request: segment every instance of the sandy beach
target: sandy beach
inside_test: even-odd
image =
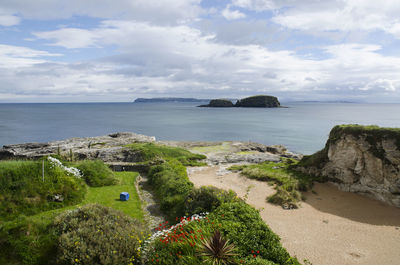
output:
[[[378,201],[356,194],[340,191],[332,184],[315,184],[313,191],[305,193],[306,201],[301,203],[300,208],[295,210],[285,210],[280,207],[267,203],[265,199],[269,195],[274,193],[274,189],[266,183],[253,180],[225,170],[226,166],[211,166],[213,167],[188,168],[189,178],[197,187],[210,185],[227,190],[232,189],[242,198],[246,198],[247,203],[261,210],[261,216],[274,232],[278,234],[284,247],[302,263],[305,258],[314,265],[351,265],[355,264],[372,265],[400,265],[400,209],[385,205]]]

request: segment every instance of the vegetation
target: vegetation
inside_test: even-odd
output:
[[[117,180],[115,179],[113,171],[106,165],[105,165],[103,161],[97,160],[84,160],[77,163],[75,167],[79,169],[82,173],[84,179],[88,185],[94,187],[107,186],[116,184]]]
[[[268,182],[272,185],[275,185],[276,193],[271,196],[267,197],[268,202],[280,205],[286,208],[296,208],[298,207],[297,203],[303,199],[300,191],[305,191],[312,187],[313,181],[318,180],[318,179],[312,176],[304,174],[295,170],[294,169],[298,161],[291,159],[286,159],[277,163],[268,161],[260,164],[233,166],[228,170],[239,171],[243,175],[249,178]]]
[[[173,159],[177,160],[185,166],[201,166],[206,164],[198,161],[206,158],[206,156],[199,154],[194,154],[189,151],[182,148],[177,147],[173,147],[151,143],[134,143],[126,146],[138,152],[140,157],[141,157],[141,161],[145,161],[168,160]]]
[[[184,209],[185,215],[189,215],[198,214],[206,212],[210,212],[214,210],[219,207],[222,203],[235,201],[239,200],[236,195],[233,191],[225,191],[212,186],[203,186],[199,188],[194,188],[191,192],[187,197],[184,203]]]
[[[149,247],[150,251],[145,263],[148,264],[176,264],[180,265],[201,264],[210,262],[210,252],[208,259],[198,253],[204,253],[204,247],[202,242],[209,240],[214,235],[216,230],[221,231],[221,236],[236,246],[233,252],[230,246],[230,253],[236,255],[229,255],[232,260],[232,264],[247,264],[246,261],[257,258],[260,264],[299,264],[297,259],[290,257],[286,250],[281,246],[279,237],[273,233],[260,217],[259,212],[241,200],[236,202],[230,202],[221,204],[218,208],[207,216],[196,216],[184,219],[180,218],[181,222],[174,226],[170,227],[160,224],[160,229],[162,227],[166,229],[159,237],[154,238]]]
[[[144,215],[141,206],[141,202],[137,191],[135,185],[135,181],[139,174],[136,172],[115,172],[115,177],[118,183],[118,184],[109,186],[99,187],[89,187],[86,195],[84,200],[80,205],[92,204],[94,203],[103,205],[120,211],[127,215],[132,217],[138,220],[143,220]],[[120,201],[119,196],[122,191],[128,192],[130,196],[128,201]]]
[[[58,167],[54,166],[46,160],[44,160],[44,171],[42,161],[0,161],[0,221],[9,220],[14,218],[21,214],[28,215],[32,215],[40,212],[76,204],[82,201],[86,191],[86,187],[81,179],[69,174],[65,171]]]
[[[56,261],[50,259],[55,251],[58,236],[54,232],[52,224],[57,215],[66,211],[75,209],[77,206],[69,206],[54,210],[42,212],[38,214],[28,217],[21,215],[16,219],[0,224],[0,264],[51,264]],[[118,181],[118,185],[99,187],[88,187],[86,197],[78,206],[83,206],[92,203],[97,203],[121,211],[137,220],[143,220],[143,213],[141,209],[139,197],[135,188],[134,183],[138,173],[132,172],[116,172],[115,176]],[[130,195],[130,200],[123,202],[118,200],[120,191],[127,191]]]
[[[211,238],[206,240],[202,240],[200,250],[198,255],[204,257],[206,262],[213,265],[224,265],[231,264],[235,261],[233,258],[237,255],[235,252],[235,246],[227,240],[222,236],[220,230],[215,230]]]
[[[238,101],[235,105],[235,107],[265,107],[269,108],[274,107],[279,107],[280,103],[277,98],[273,96],[261,95],[256,95],[258,96],[253,96],[242,99]]]
[[[185,168],[178,160],[171,160],[159,165],[153,166],[148,173],[150,183],[154,189],[160,204],[160,208],[170,219],[183,215],[183,204],[186,198],[193,188],[193,183],[190,182]]]
[[[84,207],[65,212],[56,218],[54,224],[55,230],[55,234],[58,235],[56,264],[140,264],[140,249],[142,241],[144,240],[145,230],[141,223],[117,211],[110,208],[98,205],[86,205]]]

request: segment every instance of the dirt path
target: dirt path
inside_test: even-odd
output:
[[[293,255],[298,257],[299,261],[307,259],[314,265],[345,265],[349,264],[378,265],[400,265],[400,209],[388,206],[376,201],[356,194],[339,191],[331,184],[317,184],[313,187],[316,194],[310,192],[305,194],[307,199],[298,210],[284,210],[280,207],[265,202],[265,198],[274,192],[273,188],[265,183],[248,179],[236,173],[226,172],[222,166],[194,168],[188,168],[190,180],[197,186],[210,185],[225,189],[232,189],[242,198],[247,197],[247,202],[258,209],[262,209],[260,214],[265,222],[281,237],[283,246]]]

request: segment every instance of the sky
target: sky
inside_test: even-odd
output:
[[[147,0],[0,0],[0,102],[129,102],[139,97],[241,98],[246,96],[264,94],[277,96],[281,101],[333,101],[340,100],[362,102],[397,103],[400,99],[400,0]]]

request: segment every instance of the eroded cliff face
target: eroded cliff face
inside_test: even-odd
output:
[[[305,157],[300,163],[302,166],[300,170],[307,173],[322,176],[333,182],[342,190],[364,194],[394,206],[400,207],[400,150],[399,145],[400,131],[396,133],[396,129],[388,129],[376,127],[366,127],[365,126],[336,126],[331,132],[330,137],[324,149],[315,156]]]

